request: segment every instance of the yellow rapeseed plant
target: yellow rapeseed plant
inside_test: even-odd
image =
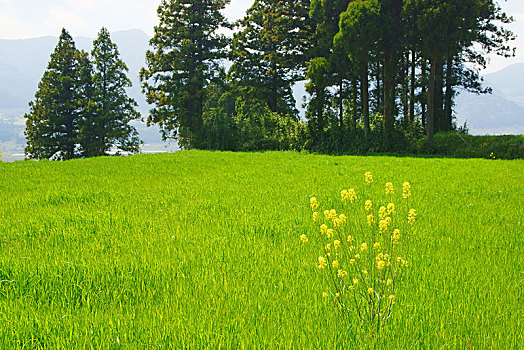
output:
[[[362,325],[371,325],[373,330],[378,330],[391,318],[404,270],[410,265],[404,255],[408,253],[403,242],[411,236],[417,216],[416,209],[408,209],[410,205],[397,205],[396,201],[411,198],[411,184],[405,181],[402,186],[402,195],[395,195],[393,182],[386,182],[387,201],[375,211],[372,203],[380,203],[383,198],[378,193],[375,198],[370,187],[357,196],[357,191],[353,188],[341,191],[341,199],[344,204],[351,206],[348,210],[352,215],[338,214],[336,209],[324,209],[322,218],[317,210],[320,206],[316,198],[312,197],[310,202],[313,212],[313,218],[317,231],[320,226],[320,234],[308,238],[304,233],[300,238],[303,243],[312,242],[309,246],[316,250],[317,261],[316,265],[321,274],[325,275],[327,284],[321,286],[322,298],[334,298],[334,305],[346,316],[344,319],[356,318]],[[371,172],[365,172],[364,179],[366,184],[370,185],[375,181]]]

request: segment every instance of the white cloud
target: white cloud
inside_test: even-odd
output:
[[[68,29],[72,33],[76,34],[86,31],[89,27],[85,19],[79,15],[64,8],[60,7],[53,7],[50,11],[43,24],[43,27],[48,31],[55,33],[60,33],[61,29],[64,28]]]

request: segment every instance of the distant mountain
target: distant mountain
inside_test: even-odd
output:
[[[467,121],[471,132],[475,134],[524,134],[524,63],[518,63],[494,73],[488,74],[484,76],[484,85],[493,88],[493,94],[489,95],[477,95],[469,93],[463,93],[457,97],[455,109],[458,124],[462,125]]]
[[[0,40],[0,109],[9,108],[27,108],[28,104],[34,97],[41,79],[49,61],[50,56],[58,42],[58,37],[42,37],[42,38],[18,40]],[[145,56],[150,38],[147,34],[140,30],[130,30],[112,33],[112,39],[118,46],[122,58],[129,68],[129,76],[133,83],[133,87],[128,92],[130,96],[137,100],[142,109],[147,109],[147,105],[141,91],[138,77],[140,69],[145,63]],[[93,38],[78,37],[74,39],[78,48],[90,52],[92,47]]]

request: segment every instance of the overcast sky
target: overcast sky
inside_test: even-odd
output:
[[[139,28],[151,35],[157,19],[155,12],[161,0],[0,0],[0,39],[16,39],[31,38],[51,35],[58,36],[62,27],[68,29],[73,36],[80,36],[95,37],[99,29],[103,26],[107,27],[111,32]],[[520,36],[515,43],[518,49],[516,58],[509,59],[494,57],[485,73],[496,71],[508,65],[518,62],[524,62],[524,0],[519,0],[498,1],[505,11],[516,18],[516,22],[508,27]],[[230,5],[226,9],[226,14],[229,19],[240,19],[254,0],[232,0]]]

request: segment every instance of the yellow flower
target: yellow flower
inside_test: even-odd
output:
[[[417,214],[415,209],[411,209],[409,212],[408,217],[408,223],[412,224],[413,223],[415,222]]]
[[[355,259],[360,259],[360,254],[356,254],[355,257]]]
[[[403,198],[406,199],[410,197],[411,195],[411,186],[409,182],[404,182],[403,185]]]
[[[363,175],[365,176],[365,180],[367,184],[370,184],[374,182],[373,176],[371,172],[367,172]]]
[[[327,292],[323,292],[322,295],[323,298],[328,298],[328,296],[329,296]]]
[[[323,212],[326,220],[329,220],[330,218],[330,211],[328,210],[326,210]]]
[[[387,210],[385,206],[381,206],[379,209],[379,217],[380,219],[384,219],[387,215]]]
[[[346,202],[349,199],[348,192],[347,190],[343,190],[342,192],[341,190],[341,195],[342,201]]]
[[[371,211],[372,209],[372,201],[370,200],[366,200],[365,205],[365,210],[367,211]]]
[[[362,273],[365,275],[369,274],[368,273],[368,271],[366,270],[362,270]]]
[[[333,210],[330,210],[330,219],[333,219],[337,217],[337,214],[335,209],[331,209]]]
[[[381,260],[381,262],[380,260],[377,264],[377,268],[380,270],[384,269],[386,267],[386,263],[385,262]]]
[[[304,234],[303,233],[300,237],[300,239],[303,243],[307,243],[309,242],[308,237]]]
[[[335,269],[338,269],[339,267],[340,266],[338,261],[336,260],[335,259],[332,263],[332,267]]]
[[[369,226],[371,226],[375,223],[375,219],[373,214],[371,214],[367,216],[367,221]]]
[[[357,285],[359,282],[359,280],[355,278],[353,280],[353,285]]]
[[[329,238],[333,237],[334,233],[334,230],[332,229],[328,229],[326,232],[327,237]]]
[[[355,190],[352,188],[348,190],[347,193],[349,200],[352,202],[357,199],[357,195]]]
[[[402,260],[402,266],[404,267],[408,267],[408,262],[406,260]]]
[[[363,243],[360,248],[361,251],[364,252],[368,250],[368,246],[367,243]]]
[[[331,249],[331,244],[327,244],[325,247],[326,252],[327,251],[330,251]]]
[[[395,296],[394,295],[390,295],[389,298],[390,301],[393,302],[395,298]]]
[[[393,215],[395,212],[395,207],[394,203],[389,203],[387,207],[388,216],[389,215]]]
[[[342,279],[346,277],[348,274],[347,272],[341,269],[339,270],[338,271],[338,278]]]
[[[333,218],[333,223],[334,227],[339,227],[341,226],[341,222],[340,219],[336,218],[334,220]]]
[[[328,266],[327,261],[324,257],[323,257],[319,257],[318,260],[318,267],[319,269],[323,269]]]
[[[380,220],[379,225],[379,230],[381,234],[385,232],[386,230],[387,232],[388,226],[387,221],[385,220]]]
[[[347,222],[347,218],[346,215],[342,214],[339,217],[339,219],[341,223],[341,224],[345,224]]]
[[[383,259],[384,257],[383,253],[379,253],[375,258],[375,259],[377,262]]]
[[[347,239],[348,242],[353,242],[354,239],[353,236],[349,235]]]
[[[387,285],[388,286],[392,285],[393,281],[392,279],[388,279],[386,283]]]
[[[386,223],[388,227],[392,225],[392,218],[388,216],[388,217],[385,218]]]
[[[393,183],[389,182],[387,183],[386,184],[386,192],[387,196],[389,194],[394,194],[394,188]]]
[[[341,246],[341,242],[339,240],[335,240],[333,244],[335,249],[337,249]]]
[[[356,260],[354,259],[350,259],[349,263],[352,265],[354,265],[356,262]]]
[[[321,234],[326,234],[328,229],[327,225],[323,224],[320,226],[320,230]]]
[[[312,210],[316,210],[318,207],[318,205],[316,197],[312,197],[310,200],[310,205]]]
[[[338,298],[340,297],[340,293],[336,293],[335,295],[337,299]]]
[[[370,294],[374,293],[374,289],[372,288],[368,288],[368,292],[367,290],[368,294]]]
[[[401,237],[400,231],[399,229],[395,229],[393,232],[393,234],[391,238],[393,243],[396,244],[397,244]]]
[[[379,250],[381,248],[381,244],[378,242],[377,241],[374,245],[374,248],[375,250]]]
[[[321,219],[320,218],[319,212],[314,212],[313,215],[313,221],[317,222]]]

